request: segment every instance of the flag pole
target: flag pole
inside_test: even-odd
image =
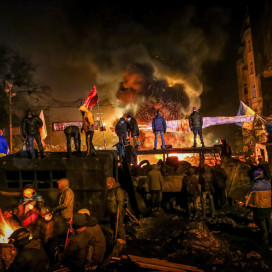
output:
[[[100,118],[100,122],[102,125],[102,131],[103,135],[104,145],[105,151],[106,149],[106,145],[105,141],[104,128],[101,115],[99,104],[99,102],[97,102],[99,113]]]

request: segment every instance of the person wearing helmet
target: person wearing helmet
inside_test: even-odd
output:
[[[119,143],[124,143],[122,144],[126,145],[127,135],[127,131],[128,133],[129,126],[127,122],[124,117],[121,117],[115,126],[115,132],[119,138]]]
[[[92,238],[89,232],[86,231],[87,223],[85,215],[80,213],[75,213],[72,217],[72,227],[74,230],[74,235],[70,237],[68,243],[63,252],[59,256],[60,261],[65,265],[69,267],[70,271],[77,272],[81,272],[85,271],[85,267],[88,262],[88,255],[90,246],[92,242]]]
[[[128,114],[127,117],[128,128],[128,132],[131,136],[132,139],[133,137],[133,144],[135,149],[138,150],[139,142],[137,139],[139,137],[140,133],[137,121],[136,120],[132,115]]]
[[[95,149],[93,145],[92,141],[94,134],[94,121],[92,112],[89,111],[86,106],[81,106],[79,109],[81,113],[82,117],[82,125],[81,132],[84,132],[86,136],[87,154],[87,156],[95,156],[96,154]]]
[[[262,237],[262,241],[267,247],[268,245],[269,250],[272,250],[271,237],[272,223],[270,215],[271,211],[271,186],[270,182],[264,179],[264,174],[262,168],[256,168],[253,173],[253,179],[250,190],[248,192],[245,197],[246,201],[245,202],[245,206],[250,208],[253,213],[253,218],[257,225],[260,229],[260,232]]]
[[[96,218],[91,216],[90,211],[87,209],[82,209],[77,212],[84,215],[86,220],[86,230],[89,234],[91,238],[92,243],[91,244],[92,250],[91,248],[90,253],[88,257],[88,263],[87,265],[92,267],[97,266],[98,266],[103,262],[105,253],[106,251],[106,239],[104,234]]]
[[[35,158],[35,151],[33,146],[34,140],[36,141],[40,154],[41,158],[45,157],[43,146],[42,141],[41,143],[40,129],[43,125],[43,122],[39,116],[33,114],[32,110],[28,109],[30,110],[27,110],[26,115],[22,122],[22,129],[23,137],[25,142],[28,142],[29,146],[29,151],[32,159]]]
[[[106,202],[107,210],[107,214],[109,217],[111,225],[111,228],[114,234],[114,241],[118,238],[122,239],[122,240],[126,241],[126,235],[124,226],[125,206],[125,190],[121,187],[120,183],[116,181],[114,177],[108,177],[106,182],[108,190],[107,191]],[[117,220],[118,217],[118,222]]]
[[[159,133],[160,133],[162,145],[162,149],[164,149],[166,148],[165,143],[164,135],[166,132],[167,126],[166,122],[164,118],[161,114],[159,110],[157,110],[157,113],[155,117],[153,118],[152,123],[152,128],[153,132],[155,135],[154,144],[154,148],[152,149],[156,150],[157,149],[157,145],[158,137]]]
[[[196,141],[197,133],[199,136],[201,141],[202,147],[205,147],[203,138],[202,133],[203,119],[199,112],[197,111],[196,107],[193,107],[193,112],[190,114],[189,119],[189,124],[190,128],[193,133],[194,137],[194,143],[192,147],[196,147],[197,145]]]
[[[19,202],[17,214],[17,217],[22,226],[30,229],[33,238],[40,238],[40,231],[41,213],[41,209],[44,205],[44,201],[43,197],[36,192],[32,184],[28,184],[24,187],[23,192],[23,197]]]
[[[69,222],[69,221],[73,215],[74,199],[74,194],[73,190],[69,187],[69,180],[65,178],[63,178],[57,181],[60,192],[59,203],[57,207],[53,209],[54,214],[59,212],[65,220],[65,221]]]
[[[44,250],[41,244],[38,240],[34,239],[30,239],[30,232],[28,228],[23,227],[14,231],[9,238],[9,243],[14,245],[17,251],[17,254],[14,260],[6,272],[16,272],[20,271],[37,272],[37,271],[42,272],[46,271],[46,255]]]

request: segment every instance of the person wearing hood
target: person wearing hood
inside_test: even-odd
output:
[[[129,126],[125,119],[126,118],[121,117],[117,123],[115,127],[115,132],[119,138],[119,143],[124,143],[122,144],[126,145],[127,135],[127,131],[128,133]]]
[[[245,197],[246,201],[245,202],[245,206],[250,208],[253,213],[253,218],[257,225],[260,229],[261,234],[263,243],[269,247],[269,250],[272,250],[272,245],[271,236],[272,232],[271,209],[271,183],[264,178],[264,174],[263,169],[257,168],[253,173],[253,180],[250,188]]]
[[[201,195],[201,192],[197,177],[196,176],[194,167],[189,167],[187,174],[183,177],[182,182],[181,197],[181,201],[186,210],[188,218],[192,218],[192,209],[191,207],[193,203],[193,212],[195,217],[197,214],[197,197]]]
[[[32,184],[28,184],[24,187],[23,192],[23,197],[19,202],[17,214],[16,216],[23,227],[27,227],[31,232],[32,233],[32,237],[36,239],[40,239],[41,221],[41,209],[44,205],[44,200],[42,196],[37,193],[36,192]]]
[[[81,132],[84,132],[86,136],[87,154],[89,156],[95,156],[96,154],[95,149],[92,142],[94,134],[94,121],[92,112],[89,111],[86,106],[81,106],[79,109],[82,115],[82,125]]]
[[[151,194],[151,211],[158,210],[160,210],[161,206],[162,195],[162,191],[163,177],[161,173],[161,169],[159,165],[155,164],[151,167],[153,168],[147,173],[147,180]]]
[[[7,270],[7,272],[38,272],[36,271],[42,272],[46,272],[46,255],[44,250],[41,244],[38,240],[34,239],[30,239],[31,234],[28,228],[23,227],[16,230],[10,235],[9,240],[9,244],[13,244],[17,252],[16,256],[12,263]]]
[[[126,235],[124,226],[125,206],[125,191],[121,186],[119,182],[115,180],[116,179],[112,177],[108,177],[106,182],[108,190],[107,193],[106,198],[107,214],[110,218],[111,228],[114,234],[114,241],[118,238],[123,239],[121,240],[126,241]],[[118,217],[118,222],[117,220]]]
[[[197,146],[196,141],[197,133],[199,136],[201,141],[202,147],[205,147],[202,133],[203,119],[199,112],[197,111],[196,107],[193,107],[193,112],[190,114],[189,119],[189,126],[192,132],[193,132],[194,138],[194,142],[193,147],[195,147]]]
[[[138,126],[138,124],[135,118],[133,118],[129,113],[127,116],[127,120],[129,127],[129,132],[131,136],[132,139],[133,137],[133,144],[135,149],[138,150],[139,142],[137,139],[139,137],[140,133]]]
[[[206,200],[207,196],[209,197],[210,205],[210,213],[211,217],[214,217],[215,213],[214,202],[213,195],[215,191],[214,188],[214,175],[212,171],[210,166],[206,164],[205,163],[201,169],[200,168],[201,171],[199,177],[199,183],[201,186],[201,198],[202,204],[203,216],[206,217]]]
[[[33,114],[32,110],[28,109],[25,117],[22,122],[22,131],[23,137],[25,142],[28,142],[30,155],[32,159],[35,158],[35,151],[33,145],[34,140],[36,141],[40,154],[41,158],[45,157],[42,141],[41,143],[40,127],[41,129],[43,125],[43,122],[39,116]]]
[[[164,134],[166,133],[166,129],[167,127],[165,119],[161,116],[161,114],[158,109],[157,112],[157,114],[155,118],[153,118],[152,123],[152,128],[154,135],[155,133],[154,148],[152,149],[156,150],[157,149],[157,145],[158,137],[159,133],[160,133],[162,144],[162,149],[163,149],[167,148],[165,146]]]
[[[59,202],[57,207],[53,209],[54,214],[55,213],[59,212],[68,224],[69,221],[73,215],[74,201],[74,194],[73,190],[69,187],[69,180],[65,178],[63,178],[57,181],[59,190],[60,190]]]
[[[96,218],[91,216],[90,211],[87,209],[81,209],[77,212],[84,215],[86,220],[86,230],[89,234],[91,241],[91,248],[92,246],[90,253],[88,266],[95,267],[93,266],[98,266],[103,263],[105,253],[106,251],[106,239],[104,234]]]
[[[4,155],[2,154],[6,155],[9,154],[9,147],[7,142],[4,136],[3,135],[3,131],[4,130],[0,129],[0,157]]]

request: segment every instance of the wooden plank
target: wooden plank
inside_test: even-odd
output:
[[[171,268],[182,269],[186,271],[205,272],[197,267],[186,265],[170,262],[166,260],[163,260],[155,258],[148,258],[132,255],[128,255],[129,258],[133,261],[137,263],[153,264],[155,265],[164,266],[168,268]]]

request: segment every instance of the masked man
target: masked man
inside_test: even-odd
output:
[[[43,197],[36,193],[35,189],[34,188],[31,184],[27,184],[24,188],[23,193],[23,197],[19,202],[17,216],[22,226],[27,228],[30,229],[33,238],[40,238],[41,218],[41,209],[44,205],[44,202]]]

